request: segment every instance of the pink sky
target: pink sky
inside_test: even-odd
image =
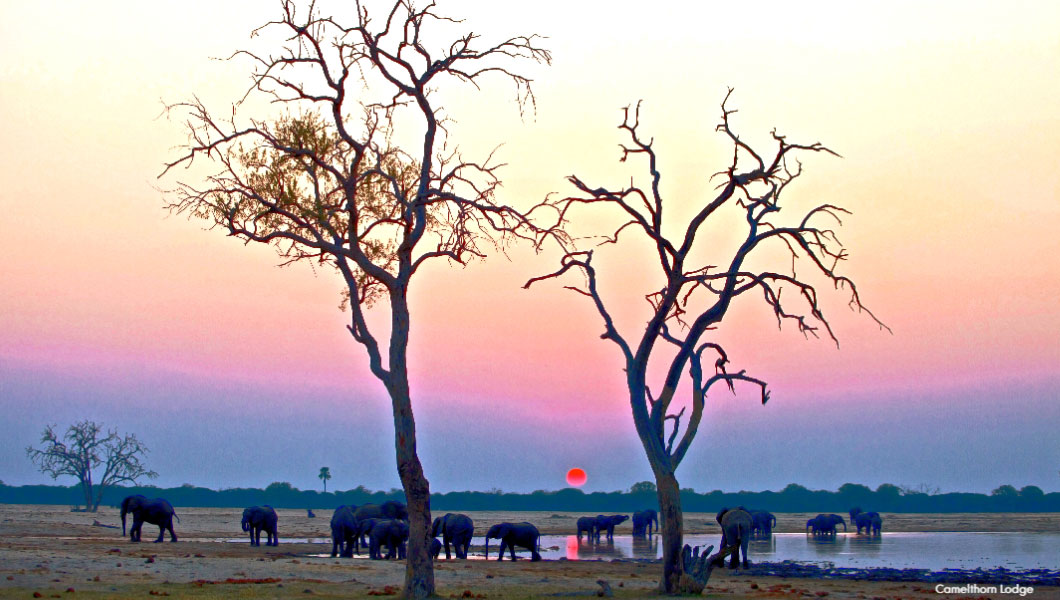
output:
[[[823,141],[845,158],[812,157],[792,193],[803,205],[831,201],[853,211],[840,233],[851,252],[845,271],[857,281],[866,304],[895,331],[892,336],[847,312],[840,295],[825,294],[842,347],[780,331],[758,300],[747,297],[718,333],[736,366],[772,382],[775,400],[827,407],[848,394],[871,395],[873,403],[903,405],[913,393],[996,388],[999,382],[1056,383],[1060,375],[1060,243],[1055,233],[1060,222],[1060,44],[1055,32],[1059,9],[1037,3],[1000,8],[989,3],[855,9],[844,3],[790,9],[774,4],[761,22],[684,8],[643,15],[642,32],[625,34],[630,16],[617,5],[604,14],[558,2],[516,15],[476,2],[454,2],[445,9],[469,17],[475,31],[506,33],[537,31],[549,36],[556,64],[532,72],[537,81],[537,117],[520,121],[507,88],[451,92],[454,135],[468,154],[503,145],[505,192],[517,205],[568,189],[562,177],[574,172],[597,184],[623,184],[639,165],[617,163],[619,107],[643,98],[644,129],[656,137],[673,217],[704,200],[704,176],[721,168],[728,151],[712,132],[726,86],[736,87],[737,125],[753,143],[764,144],[772,127],[806,142]],[[15,24],[41,22],[44,6],[12,6],[0,27],[0,140],[0,234],[6,259],[0,263],[0,373],[83,374],[117,385],[135,375],[193,379],[209,398],[211,386],[241,382],[293,390],[313,385],[383,397],[366,368],[363,351],[346,335],[335,278],[300,266],[279,270],[271,250],[247,246],[164,211],[156,177],[182,140],[178,124],[158,118],[162,103],[197,93],[219,107],[239,94],[246,65],[209,61],[246,43],[248,29],[274,15],[257,3],[225,8],[213,21],[195,16],[210,3],[172,14],[118,1],[101,9],[49,17],[47,35]],[[549,283],[522,291],[525,279],[554,269],[556,257],[516,249],[511,256],[464,268],[437,265],[415,283],[412,365],[417,402],[485,407],[512,418],[524,415],[579,431],[563,415],[627,414],[617,350],[599,339],[600,321],[584,299]],[[643,324],[643,280],[636,255],[619,250],[599,260],[622,327],[631,335]],[[49,416],[26,411],[18,428],[36,432]],[[22,406],[26,399],[7,397],[1,403]],[[738,23],[720,31],[704,23]]]

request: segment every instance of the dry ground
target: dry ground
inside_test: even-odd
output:
[[[146,525],[142,544],[132,544],[120,536],[122,531],[92,524],[120,525],[117,509],[101,508],[99,513],[72,513],[64,506],[0,505],[0,598],[31,598],[38,592],[42,597],[137,598],[160,596],[206,598],[368,597],[395,591],[403,580],[404,564],[400,562],[315,558],[306,555],[330,551],[330,546],[285,543],[284,538],[327,539],[330,511],[320,511],[314,520],[301,510],[279,510],[281,545],[275,548],[223,543],[214,539],[240,537],[241,509],[177,508],[181,521],[176,527],[180,543],[152,544],[158,527]],[[594,596],[597,578],[607,580],[619,598],[653,597],[660,567],[655,564],[558,561],[520,562],[442,561],[436,564],[437,591],[444,597],[526,598],[548,596]],[[716,570],[708,595],[726,598],[856,598],[881,599],[939,597],[928,584],[765,578],[751,578]],[[885,531],[993,531],[998,515],[903,515],[885,515]],[[543,512],[468,512],[479,528],[501,521],[533,521],[545,534],[572,534],[578,513]],[[1006,515],[1005,531],[1060,531],[1060,513]],[[688,533],[715,532],[712,514],[685,514]],[[779,514],[779,531],[799,531],[810,514]],[[1057,588],[1037,588],[1031,598],[1060,598]],[[617,531],[628,535],[628,522]]]

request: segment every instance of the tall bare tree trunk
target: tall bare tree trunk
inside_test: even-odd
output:
[[[660,507],[660,529],[662,534],[663,556],[663,577],[658,588],[663,593],[676,593],[681,591],[680,584],[683,573],[683,566],[681,562],[681,553],[683,545],[683,515],[679,493],[679,485],[673,473],[661,472],[656,472],[657,493]]]
[[[392,299],[393,312],[390,363],[392,367],[391,378],[388,388],[392,400],[395,430],[396,456],[399,474],[406,497],[409,519],[409,538],[407,550],[405,587],[403,591],[403,598],[414,599],[428,598],[435,595],[433,563],[429,554],[431,517],[429,497],[429,485],[417,453],[415,423],[412,409],[406,359],[409,330],[409,316],[407,304],[403,295],[393,294]]]

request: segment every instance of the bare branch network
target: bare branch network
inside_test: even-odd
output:
[[[201,218],[241,239],[275,246],[285,264],[302,261],[328,265],[342,274],[349,292],[342,305],[351,307],[350,333],[368,350],[374,374],[386,380],[392,368],[365,319],[364,309],[380,299],[404,295],[411,277],[427,260],[444,259],[463,264],[519,238],[540,246],[545,237],[560,235],[555,229],[534,225],[532,215],[542,209],[554,210],[548,200],[524,211],[497,201],[499,163],[492,154],[479,161],[465,160],[457,149],[447,149],[446,117],[433,100],[445,80],[477,86],[484,77],[496,76],[513,82],[520,108],[535,105],[530,79],[510,66],[522,61],[550,64],[551,56],[536,35],[513,37],[493,45],[483,45],[479,36],[468,32],[440,50],[430,50],[422,33],[429,22],[461,23],[436,13],[434,2],[419,10],[406,1],[397,1],[381,23],[375,23],[358,1],[355,25],[347,27],[313,9],[301,16],[291,1],[283,2],[283,18],[256,29],[255,36],[277,33],[283,38],[280,51],[269,55],[239,50],[231,58],[248,58],[255,66],[249,90],[228,116],[219,119],[199,100],[171,105],[169,111],[184,111],[190,142],[182,156],[168,164],[163,174],[203,157],[220,168],[201,186],[180,182],[171,194],[170,210]],[[237,119],[236,112],[253,95],[285,108],[277,120]],[[392,142],[410,122],[418,122],[417,148],[401,148]]]
[[[849,294],[848,303],[853,310],[866,314],[883,329],[890,330],[863,305],[854,282],[836,271],[848,254],[828,220],[841,225],[841,216],[849,212],[833,204],[820,204],[791,223],[779,220],[782,197],[790,185],[803,174],[798,153],[838,154],[819,143],[807,144],[792,143],[774,130],[771,134],[775,147],[768,153],[756,151],[737,134],[731,125],[730,88],[721,105],[721,121],[716,129],[733,144],[732,159],[728,167],[711,178],[721,180],[714,195],[688,221],[679,237],[664,234],[664,199],[660,189],[661,173],[652,140],[645,140],[640,131],[640,104],[623,109],[623,120],[619,127],[629,139],[621,146],[621,163],[638,156],[645,159],[650,186],[596,187],[571,174],[567,179],[579,192],[556,202],[563,222],[576,207],[603,207],[624,216],[623,222],[598,245],[617,244],[621,236],[635,234],[649,241],[657,260],[663,286],[645,297],[652,311],[642,338],[631,342],[619,332],[599,290],[593,248],[566,252],[557,271],[530,279],[524,287],[549,279],[557,279],[572,271],[583,274],[584,284],[565,287],[591,299],[605,326],[601,337],[617,344],[624,358],[635,423],[653,465],[671,474],[686,454],[701,421],[705,398],[714,385],[722,382],[732,392],[736,381],[758,386],[763,404],[770,398],[766,382],[745,373],[728,371],[728,355],[719,344],[704,340],[705,334],[722,321],[732,301],[745,294],[756,291],[772,310],[779,326],[788,321],[805,336],[826,336],[838,345],[838,340],[821,307],[816,287],[795,271],[800,263]],[[720,210],[729,204],[742,208],[745,232],[738,249],[715,264],[694,263],[693,250],[709,219],[722,217]],[[658,396],[653,395],[646,379],[647,366],[659,340],[675,348]],[[747,267],[749,257],[768,244],[781,244],[790,256],[790,264],[777,270],[753,271]],[[692,380],[691,415],[679,436],[684,409],[675,413],[669,409],[684,373]],[[714,373],[707,375],[702,365],[713,356]]]
[[[114,428],[101,437],[103,430],[102,425],[86,420],[70,426],[61,438],[53,426],[47,426],[41,437],[42,449],[27,447],[27,456],[41,471],[55,479],[64,475],[76,477],[82,485],[88,510],[95,510],[101,500],[104,487],[125,482],[134,483],[141,477],[154,478],[159,474],[146,468],[139,458],[148,452],[147,447],[132,434],[121,437]],[[99,475],[98,484],[94,482],[96,473]],[[97,472],[102,467],[102,473]]]

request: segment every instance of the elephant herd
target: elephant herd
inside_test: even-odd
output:
[[[332,538],[332,556],[351,557],[365,546],[371,559],[404,559],[409,532],[407,507],[401,502],[388,501],[380,504],[344,505],[335,509],[330,523]],[[748,510],[741,506],[733,509],[724,508],[716,514],[716,520],[722,530],[721,549],[731,552],[730,568],[736,568],[741,562],[745,569],[748,565],[747,552],[749,540],[756,535],[770,535],[777,524],[776,517],[767,511]],[[132,526],[129,530],[130,541],[139,542],[143,523],[158,525],[160,529],[156,543],[163,542],[167,530],[173,543],[177,541],[172,519],[179,519],[170,503],[162,498],[149,499],[142,495],[125,497],[121,504],[122,536],[126,535],[126,516],[132,514]],[[448,513],[434,519],[431,530],[432,542],[430,554],[436,560],[444,548],[446,558],[466,559],[474,532],[474,522],[466,514]],[[490,539],[501,540],[497,559],[502,561],[506,549],[514,562],[516,546],[530,550],[532,561],[540,561],[540,531],[530,522],[512,523],[505,522],[490,526],[485,537],[485,557],[489,556]],[[266,546],[278,546],[278,516],[270,505],[247,507],[242,514],[241,528],[250,535],[250,545],[259,546],[262,532],[266,534]],[[606,540],[612,541],[615,527],[629,519],[629,515],[596,515],[577,519],[577,540],[585,534],[590,542],[599,542],[606,531]],[[847,531],[847,524],[841,515],[821,513],[806,522],[806,531],[816,537],[836,536],[839,524]],[[878,512],[866,512],[856,506],[849,511],[850,522],[856,526],[858,534],[881,535],[882,519]],[[653,528],[659,530],[657,511],[649,509],[632,513],[633,536],[652,535]]]

